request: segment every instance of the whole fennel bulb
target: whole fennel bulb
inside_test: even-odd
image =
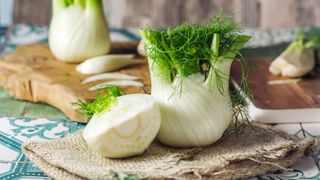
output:
[[[223,133],[231,123],[233,116],[239,112],[235,107],[239,107],[243,101],[239,101],[239,94],[229,91],[229,78],[232,61],[250,37],[238,34],[239,26],[231,21],[229,17],[221,14],[215,17],[215,21],[206,25],[190,25],[184,24],[172,29],[166,29],[154,30],[146,28],[141,30],[141,34],[145,43],[148,57],[152,85],[151,94],[158,103],[161,111],[161,126],[157,137],[159,141],[167,145],[175,147],[184,147],[205,146],[213,143],[220,139]],[[242,79],[246,82],[246,77]]]
[[[73,63],[82,61],[86,59],[108,53],[110,49],[109,30],[104,16],[103,9],[102,0],[52,0],[53,4],[53,14],[50,25],[49,34],[49,47],[56,58],[62,61]]]
[[[305,41],[304,37],[304,32],[300,31],[297,35],[295,40],[291,43],[283,53],[272,62],[269,68],[270,73],[274,74],[275,75],[281,75],[287,77],[294,78],[303,76],[310,72],[314,67],[315,66],[314,47],[315,49],[318,45],[318,38],[316,37],[308,41]]]

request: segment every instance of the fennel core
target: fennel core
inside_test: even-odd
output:
[[[242,57],[240,50],[250,38],[250,36],[240,34],[240,25],[231,21],[232,16],[227,16],[220,13],[212,21],[205,25],[195,25],[183,24],[175,28],[161,29],[154,30],[149,28],[144,28],[140,30],[142,36],[146,47],[151,77],[152,90],[151,95],[159,102],[162,118],[162,123],[158,137],[161,142],[168,145],[180,147],[201,146],[211,144],[220,138],[225,129],[229,126],[229,122],[233,119],[237,130],[241,119],[247,120],[246,112],[245,108],[246,102],[243,96],[251,97],[251,92],[249,88],[248,75],[248,66],[246,61]],[[235,58],[239,58],[243,72],[240,84],[241,91],[229,88],[229,80],[231,64]],[[215,126],[219,128],[213,130],[216,134],[208,132],[199,132],[208,126]],[[198,124],[189,125],[193,127],[182,127],[187,123],[194,123]],[[169,134],[178,138],[169,137],[164,134]],[[191,134],[186,131],[193,131],[198,133]],[[179,96],[175,95],[178,89]],[[178,137],[185,140],[179,141]]]

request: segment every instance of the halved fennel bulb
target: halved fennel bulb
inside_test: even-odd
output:
[[[59,60],[73,63],[82,61],[89,58],[108,53],[110,49],[109,30],[104,16],[103,9],[102,0],[79,0],[75,1],[63,0],[53,0],[53,14],[50,25],[49,34],[49,47],[55,57]]]
[[[83,133],[83,137],[91,149],[109,158],[124,158],[129,157],[143,153],[155,138],[160,126],[161,121],[159,107],[150,95],[142,94],[131,94],[117,97],[117,103],[114,105],[107,111],[94,115],[85,128]]]
[[[315,65],[314,50],[310,48],[305,48],[302,46],[295,44],[293,44],[288,47],[283,53],[272,62],[269,68],[269,70],[272,74],[277,75],[282,75],[282,76],[294,78],[303,76],[312,70]]]
[[[277,75],[281,75],[287,77],[293,78],[300,77],[305,75],[311,71],[315,65],[314,51],[311,49],[298,49],[294,50],[290,48],[285,51],[270,64],[269,70],[272,74]]]
[[[313,38],[308,41],[305,40],[305,36],[303,30],[297,33],[295,40],[291,43],[283,53],[272,62],[269,68],[269,72],[275,75],[281,75],[287,77],[294,78],[301,77],[305,75],[314,69],[315,63],[314,48],[318,47],[319,40],[318,36]]]

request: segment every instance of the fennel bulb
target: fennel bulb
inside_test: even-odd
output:
[[[117,86],[107,86],[108,93],[104,96],[97,97],[97,98],[94,102],[86,104],[82,102],[78,102],[78,104],[91,118],[83,132],[83,138],[91,149],[104,156],[111,158],[124,158],[129,157],[143,153],[145,151],[155,138],[160,127],[161,120],[159,107],[151,96],[146,94],[137,94],[123,95],[122,91]]]
[[[239,113],[239,107],[244,104],[236,91],[229,92],[229,79],[231,64],[233,60],[250,37],[238,34],[239,26],[231,21],[229,17],[221,14],[215,17],[215,21],[207,25],[192,25],[184,24],[172,29],[166,29],[154,30],[146,28],[140,31],[146,46],[151,76],[151,94],[159,104],[161,115],[161,126],[157,137],[159,141],[167,145],[175,147],[184,147],[205,146],[216,142],[231,123],[233,117]],[[242,84],[247,87],[247,80],[244,76]]]
[[[304,32],[300,31],[297,35],[295,40],[291,43],[283,53],[273,61],[269,67],[269,72],[275,75],[281,75],[287,77],[294,78],[303,76],[310,72],[314,67],[315,65],[314,49],[318,46],[317,44],[318,38],[314,38],[308,41],[304,41]]]
[[[103,9],[102,0],[53,0],[53,13],[50,25],[49,34],[49,46],[54,56],[59,60],[72,63],[76,62],[80,62],[86,59],[108,53],[110,49],[109,30],[104,16]]]

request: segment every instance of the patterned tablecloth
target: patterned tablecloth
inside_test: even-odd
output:
[[[46,105],[13,100],[0,88],[0,179],[48,179],[44,173],[30,162],[23,154],[20,148],[22,143],[27,141],[34,140],[46,141],[63,137],[68,133],[72,133],[85,126],[82,124],[73,122],[67,119],[63,113],[53,107]],[[280,171],[273,174],[267,174],[250,179],[320,179],[320,145],[312,157],[306,157],[300,162],[293,167],[294,171]],[[46,27],[37,27],[21,25],[17,25],[14,29],[11,40],[5,52],[13,51],[17,45],[39,42],[46,42],[48,31]],[[244,30],[255,37],[248,46],[260,48],[264,46],[268,46],[292,40],[296,30],[278,30],[263,32],[253,29]],[[311,136],[320,138],[320,123],[297,123],[295,124],[275,124],[269,125],[275,128],[281,129],[298,138]],[[120,29],[111,29],[111,39],[114,41],[135,41],[140,40],[136,30],[132,29],[124,30]]]

